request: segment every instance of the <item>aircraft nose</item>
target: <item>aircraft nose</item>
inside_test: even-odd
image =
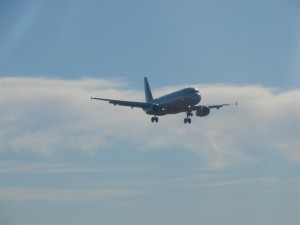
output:
[[[201,95],[199,91],[197,89],[196,92],[196,97],[197,101],[199,101],[200,103],[201,99]]]
[[[198,91],[197,95],[197,99],[200,103],[201,99],[201,95]]]
[[[196,104],[200,102],[201,100],[201,95],[198,89],[197,90],[195,87],[194,92],[192,99],[193,97],[193,101],[198,102]]]

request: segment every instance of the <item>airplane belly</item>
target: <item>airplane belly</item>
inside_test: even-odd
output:
[[[169,99],[166,101],[161,101],[156,103],[159,104],[161,108],[159,112],[156,114],[159,116],[161,116],[169,114],[175,114],[188,111],[190,107],[195,105],[199,103],[199,98],[195,98],[190,96],[183,96],[178,98],[178,97],[173,99],[173,101]],[[164,100],[162,99],[161,99],[159,100]]]
[[[165,105],[163,106],[161,111],[159,115],[175,114],[187,111],[190,105],[191,104],[181,104],[184,102],[178,102],[174,104]]]

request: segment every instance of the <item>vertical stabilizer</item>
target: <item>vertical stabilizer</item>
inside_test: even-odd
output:
[[[144,84],[145,98],[146,102],[152,101],[153,99],[153,98],[150,87],[148,82],[147,77],[144,77]]]

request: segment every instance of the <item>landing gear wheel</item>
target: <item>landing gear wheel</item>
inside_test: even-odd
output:
[[[186,113],[187,117],[185,119],[184,117],[184,122],[185,124],[188,123],[190,124],[191,123],[191,119],[188,117],[192,117],[193,115],[194,114],[190,111],[187,111]]]
[[[152,123],[155,122],[157,123],[158,121],[158,117],[151,117],[151,121]]]
[[[185,124],[188,123],[190,124],[191,123],[191,119],[189,118],[184,118],[184,122]]]

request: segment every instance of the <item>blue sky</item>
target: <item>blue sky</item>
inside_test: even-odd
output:
[[[41,1],[1,1],[0,6],[0,188],[0,224],[46,224],[75,225],[85,224],[130,225],[225,224],[268,225],[299,224],[300,194],[300,156],[299,152],[300,118],[299,60],[300,56],[300,4],[296,1]],[[195,86],[201,91],[203,104],[213,104],[239,101],[239,106],[223,108],[204,118],[193,118],[192,125],[186,126],[183,122],[184,114],[161,117],[159,124],[152,124],[149,117],[140,110],[121,107],[113,107],[106,103],[90,101],[90,96],[143,101],[144,96],[142,78],[147,75],[155,97],[186,86]]]
[[[299,3],[295,1],[184,1],[44,1],[3,1],[1,9],[1,76],[53,76],[70,79],[79,78],[83,76],[102,77],[127,77],[137,85],[140,81],[140,77],[145,75],[163,78],[164,83],[175,85],[188,82],[254,84],[281,87],[297,87],[299,80],[297,75],[299,71],[298,59],[299,55]],[[155,85],[161,83],[154,80]]]

